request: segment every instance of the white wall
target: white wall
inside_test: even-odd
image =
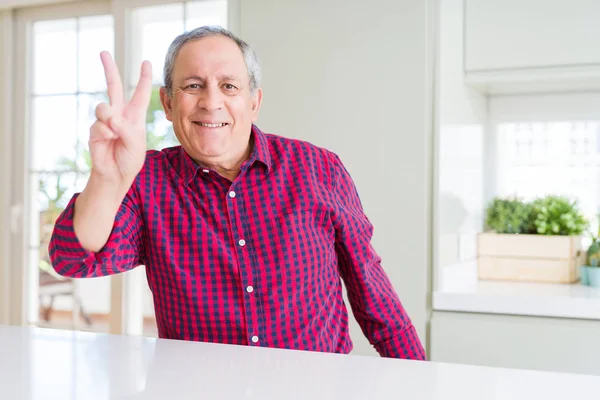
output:
[[[437,248],[434,253],[437,258],[436,264],[441,267],[454,264],[474,258],[476,249],[475,244],[476,232],[480,231],[483,223],[484,189],[484,139],[487,116],[487,101],[485,97],[464,85],[463,46],[463,18],[464,0],[441,0],[440,11],[439,113],[437,145],[437,169],[438,193],[436,193],[436,216]]]
[[[489,107],[490,124],[505,122],[534,122],[557,121],[600,120],[600,91],[592,92],[585,92],[553,93],[512,96],[498,96],[490,98]]]
[[[466,17],[467,34],[465,40],[467,48],[466,55],[466,70],[471,71],[497,71],[539,69],[536,74],[543,75],[543,70],[549,68],[588,67],[600,64],[600,54],[597,50],[600,43],[600,26],[597,19],[600,14],[600,2],[595,0],[550,1],[546,0],[467,0]]]
[[[430,256],[430,203],[432,179],[432,156],[433,56],[434,0],[373,0],[368,2],[341,0],[319,1],[314,0],[294,1],[244,0],[241,4],[241,36],[256,48],[264,73],[264,103],[258,125],[268,132],[306,140],[334,151],[339,154],[355,180],[365,208],[375,227],[374,245],[383,259],[383,264],[424,342],[426,337]],[[352,333],[356,354],[375,354],[354,323]]]

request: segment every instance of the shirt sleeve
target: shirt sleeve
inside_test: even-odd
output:
[[[371,243],[373,227],[364,212],[354,182],[337,155],[333,154],[334,172],[334,195],[337,200],[337,208],[334,219],[336,238],[336,244],[340,273],[346,287],[349,301],[355,317],[366,337],[382,357],[425,360],[425,352],[414,327],[388,277],[381,265],[381,259],[374,249]]]
[[[119,207],[111,233],[105,246],[98,252],[88,251],[82,247],[74,232],[73,221],[75,202],[79,194],[75,194],[57,220],[55,224],[49,246],[49,254],[52,265],[56,272],[63,276],[74,278],[81,278],[105,276],[124,272],[142,264],[144,257],[143,251],[144,235],[143,222],[132,186]]]

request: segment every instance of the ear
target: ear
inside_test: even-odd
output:
[[[165,87],[161,87],[160,90],[160,98],[167,120],[171,121],[172,123],[172,101],[170,96],[169,96]]]
[[[263,93],[261,88],[258,88],[252,96],[252,122],[256,122],[262,102],[262,97]]]

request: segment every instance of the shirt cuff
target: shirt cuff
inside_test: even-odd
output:
[[[375,348],[382,357],[417,360],[426,360],[426,357],[424,349],[413,325],[411,325],[395,336],[391,338],[373,345]]]
[[[52,259],[57,261],[53,263],[53,267],[57,273],[61,275],[74,277],[76,275],[75,266],[81,263],[92,262],[95,260],[95,253],[87,250],[83,248],[76,235],[74,230],[73,221],[75,202],[79,194],[75,194],[69,202],[65,209],[60,215],[56,221],[54,227],[53,236],[49,250]]]

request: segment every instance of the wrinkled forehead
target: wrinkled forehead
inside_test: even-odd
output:
[[[232,40],[226,37],[220,36],[214,36],[191,41],[182,46],[174,62],[173,75],[174,81],[185,79],[190,76],[198,76],[204,79],[212,79],[221,76],[226,76],[246,81],[249,77],[243,54],[238,45]]]

